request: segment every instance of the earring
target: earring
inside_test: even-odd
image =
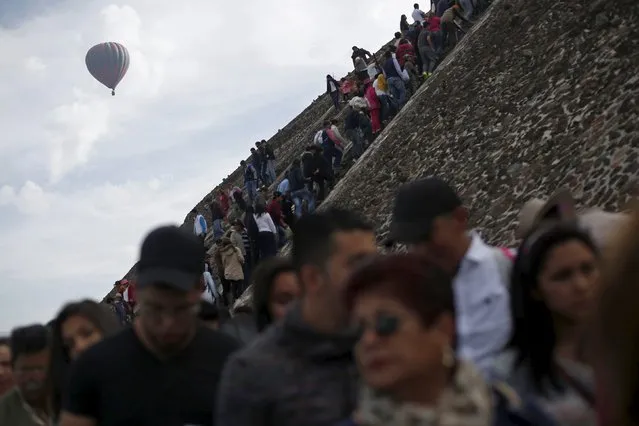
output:
[[[455,364],[455,354],[451,346],[447,345],[443,348],[442,353],[442,365],[448,368],[452,368]]]

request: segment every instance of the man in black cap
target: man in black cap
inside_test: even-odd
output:
[[[199,323],[198,312],[200,308],[201,282],[204,270],[205,250],[198,237],[177,227],[169,226],[153,230],[143,242],[137,269],[137,281],[139,314],[132,327],[93,346],[74,363],[64,401],[60,426],[118,425],[122,424],[149,425],[213,425],[214,411],[213,404],[221,371],[226,359],[239,346],[236,341]]]
[[[454,284],[457,311],[458,353],[461,357],[471,361],[485,373],[489,374],[495,357],[504,347],[509,338],[512,326],[510,313],[509,278],[512,258],[507,250],[486,245],[477,233],[468,231],[468,214],[455,190],[442,179],[430,177],[402,185],[396,196],[390,229],[389,241],[407,244],[410,250],[421,253],[455,275]]]

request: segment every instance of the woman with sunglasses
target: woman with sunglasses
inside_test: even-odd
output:
[[[587,362],[584,341],[584,332],[594,311],[595,297],[599,289],[599,256],[597,248],[590,235],[573,223],[557,222],[543,225],[530,233],[521,244],[513,266],[511,282],[511,309],[514,327],[508,351],[496,360],[495,377],[504,379],[522,395],[533,399],[562,426],[588,426],[596,424],[594,379],[592,370]]]
[[[512,389],[502,384],[490,386],[475,367],[455,356],[456,333],[454,296],[451,276],[429,261],[415,254],[393,254],[375,258],[353,274],[347,286],[346,301],[354,321],[361,333],[355,348],[355,355],[363,382],[357,412],[343,425],[374,426],[395,426],[406,425],[431,426],[470,426],[553,425],[552,421],[533,405],[523,402]]]
[[[107,306],[91,300],[83,300],[83,301],[66,304],[51,323],[52,338],[50,366],[48,381],[48,386],[50,390],[52,416],[55,424],[60,413],[62,388],[67,379],[67,373],[70,363],[79,357],[86,350],[106,337],[120,330],[121,326],[115,313]]]

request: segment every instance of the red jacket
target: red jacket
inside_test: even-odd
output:
[[[224,192],[223,193],[219,195],[218,199],[220,204],[220,206],[224,214],[224,216],[226,216],[229,210],[230,206],[230,200],[228,195]]]
[[[431,32],[437,32],[441,30],[441,18],[436,16],[434,16],[429,19],[428,24],[428,31]]]
[[[274,199],[270,201],[267,207],[267,211],[270,215],[273,221],[276,226],[283,226],[283,219],[281,207],[280,202]]]
[[[365,90],[365,97],[368,102],[370,106],[370,109],[373,110],[380,109],[381,107],[380,101],[372,84],[368,84]]]
[[[415,51],[412,45],[408,42],[399,45],[396,52],[396,57],[398,62],[403,69],[404,64],[405,60],[403,56],[408,55],[412,57],[415,57]]]

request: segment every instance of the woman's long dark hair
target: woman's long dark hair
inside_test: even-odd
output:
[[[554,359],[554,352],[557,341],[553,317],[545,302],[538,297],[538,277],[546,262],[548,253],[556,246],[572,240],[582,242],[598,256],[598,250],[590,235],[575,224],[569,223],[555,223],[532,231],[524,240],[518,250],[511,274],[511,311],[513,319],[513,333],[509,346],[516,351],[516,367],[525,364],[529,368],[531,380],[536,391],[545,396],[550,389],[563,390]]]
[[[274,281],[279,274],[287,272],[296,272],[290,260],[282,257],[274,257],[265,260],[258,265],[253,274],[252,302],[258,333],[267,328],[273,321],[272,313],[270,311],[269,307]]]
[[[61,408],[62,387],[66,382],[68,368],[71,362],[68,351],[64,344],[61,331],[62,325],[67,319],[73,316],[82,316],[88,320],[106,337],[120,330],[121,326],[114,312],[107,306],[88,299],[77,302],[70,303],[64,306],[52,322],[51,330],[52,334],[51,356],[49,368],[48,381],[48,387],[51,400],[50,407],[53,418],[57,421]]]
[[[259,217],[267,213],[266,206],[262,203],[256,203],[254,210],[256,215]]]

